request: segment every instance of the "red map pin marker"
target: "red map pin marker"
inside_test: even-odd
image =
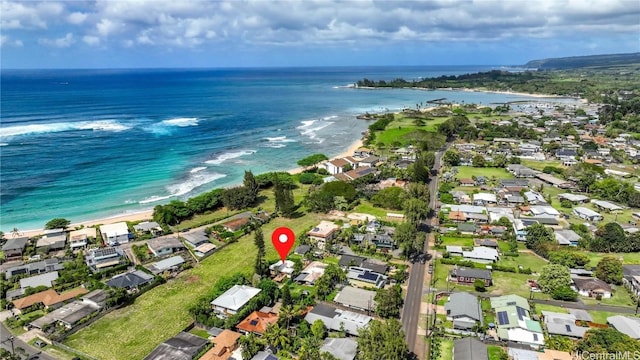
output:
[[[273,245],[279,254],[282,261],[284,263],[289,252],[295,242],[295,235],[291,229],[286,227],[279,227],[273,231],[272,236],[272,241]]]

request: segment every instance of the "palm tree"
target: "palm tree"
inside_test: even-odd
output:
[[[19,236],[23,234],[17,229],[19,228],[15,227],[12,230],[12,238],[18,237]]]
[[[299,352],[299,360],[314,360],[320,358],[320,349],[322,342],[318,339],[312,336],[301,338],[301,346]]]
[[[286,305],[288,306],[284,306],[280,309],[279,316],[279,320],[278,318],[279,323],[286,323],[286,329],[288,330],[290,326],[290,322],[293,318],[297,316],[298,314],[297,310],[291,305]]]
[[[288,331],[284,328],[280,327],[279,323],[275,323],[267,327],[267,328],[264,334],[264,338],[266,339],[269,344],[279,349],[282,349],[288,347],[290,341],[290,337],[288,335]]]

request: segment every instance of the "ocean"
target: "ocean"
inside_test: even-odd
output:
[[[400,77],[407,79],[485,71],[494,67],[396,67],[221,69],[75,70],[1,70],[0,181],[0,229],[6,233],[15,228],[22,230],[41,229],[48,220],[57,217],[67,218],[73,223],[146,210],[174,199],[182,199],[215,188],[239,184],[246,169],[258,173],[296,168],[296,161],[312,153],[338,154],[359,138],[370,123],[354,118],[364,112],[394,111],[433,99],[446,98],[451,101],[484,104],[526,99],[522,96],[490,93],[396,89],[374,90],[352,89],[348,85],[364,78],[389,80]]]

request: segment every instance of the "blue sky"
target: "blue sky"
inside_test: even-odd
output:
[[[494,1],[487,0],[387,1],[361,0],[353,1],[315,0],[285,1],[218,1],[172,0],[132,1],[99,0],[95,1],[1,1],[1,59],[3,68],[116,68],[161,67],[355,66],[362,65],[514,65],[540,58],[640,51],[640,0],[516,0]]]

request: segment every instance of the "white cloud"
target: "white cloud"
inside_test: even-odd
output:
[[[84,23],[88,16],[86,13],[77,12],[73,12],[67,16],[67,21],[72,24],[77,25]]]
[[[46,46],[60,48],[65,48],[69,47],[73,44],[75,43],[75,39],[72,33],[67,33],[64,37],[52,39],[43,38],[38,40],[38,44],[39,43]]]
[[[96,36],[86,35],[82,37],[82,39],[84,43],[89,44],[87,45],[95,46],[100,44],[100,38]]]
[[[38,28],[45,29],[48,27],[47,20],[54,18],[63,12],[64,8],[62,4],[55,2],[39,2],[35,3],[3,1],[0,6],[2,15],[2,19],[0,23],[3,30],[12,29],[29,29]]]

